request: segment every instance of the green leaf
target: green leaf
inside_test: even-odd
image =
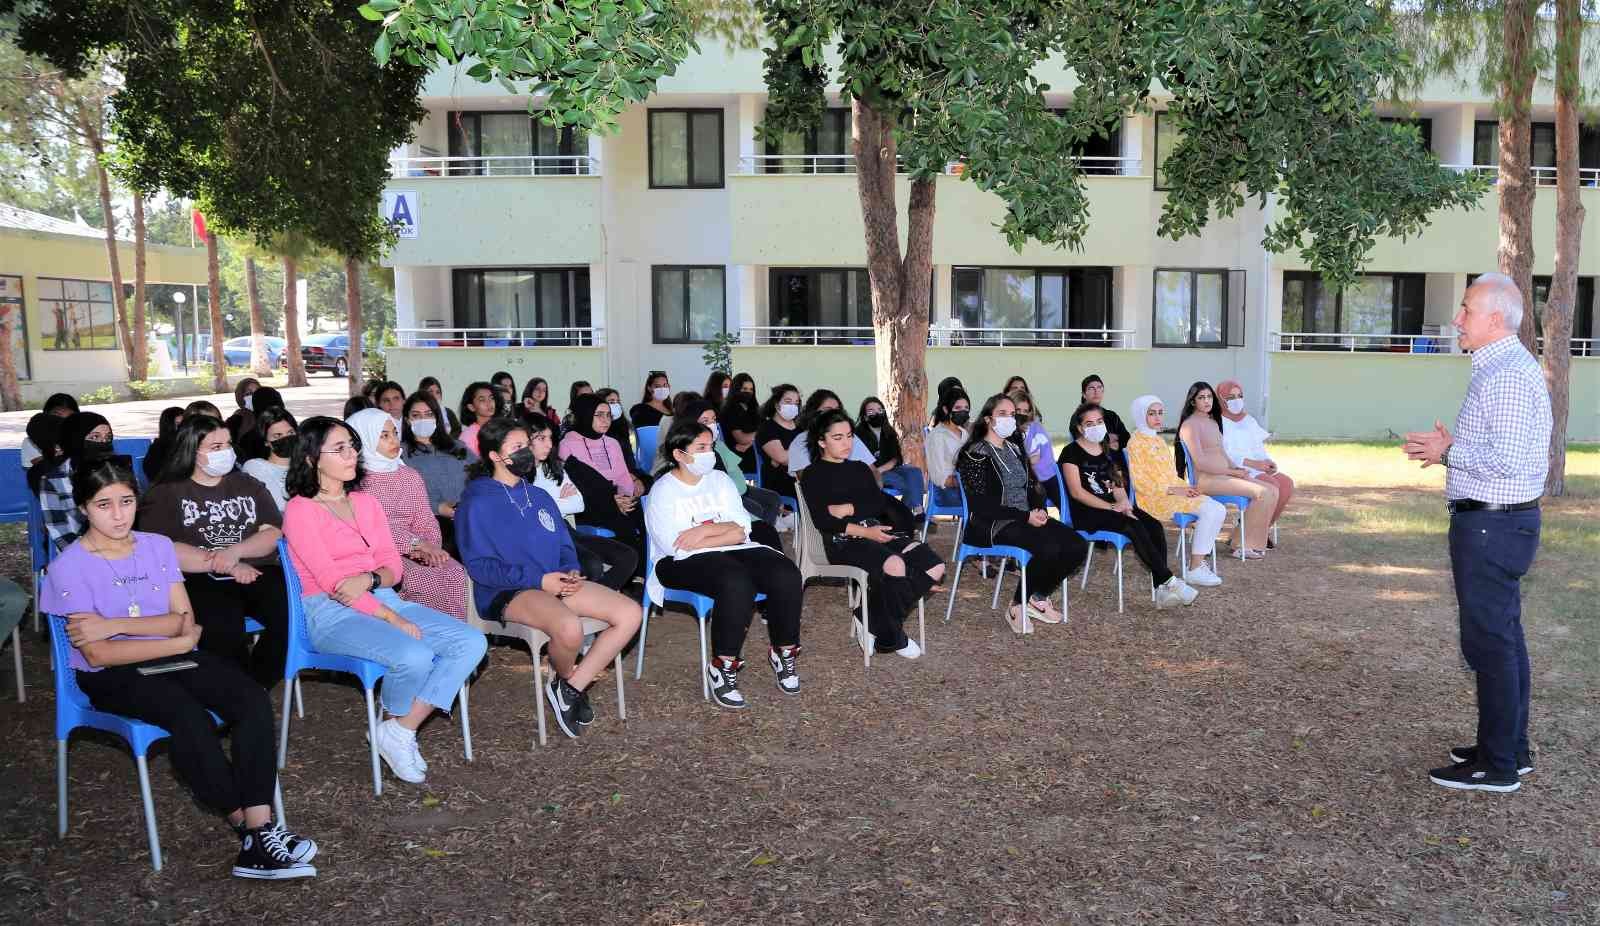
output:
[[[400,5],[399,0],[369,0],[368,4],[373,10],[386,13],[399,9]]]
[[[376,9],[370,3],[359,6],[357,12],[364,18],[370,21],[381,21],[385,18],[383,13]]]
[[[381,32],[374,45],[373,52],[375,58],[380,67],[388,63],[391,53],[391,43],[389,31]]]

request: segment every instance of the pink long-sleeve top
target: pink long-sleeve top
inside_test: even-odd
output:
[[[632,497],[635,493],[635,484],[625,456],[618,441],[608,435],[603,435],[597,440],[587,438],[575,431],[569,431],[562,439],[558,451],[562,459],[575,456],[608,478],[618,489],[620,495]]]
[[[313,499],[299,496],[290,499],[283,513],[283,531],[289,547],[291,563],[300,579],[304,596],[330,594],[342,579],[384,568],[389,569],[398,580],[403,574],[403,561],[396,548],[385,513],[377,500],[364,492],[353,492],[348,495],[355,518],[354,526],[333,514],[327,507]],[[351,607],[370,615],[377,614],[380,604],[369,591],[352,603]]]

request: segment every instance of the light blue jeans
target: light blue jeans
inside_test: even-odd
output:
[[[922,511],[924,504],[925,479],[922,470],[916,467],[901,464],[883,474],[883,485],[887,488],[895,488],[903,493],[903,502],[914,512]]]
[[[422,631],[420,641],[382,620],[342,604],[323,594],[303,599],[310,644],[318,651],[370,660],[387,667],[381,688],[381,702],[390,715],[406,715],[418,699],[447,712],[465,680],[481,661],[488,645],[482,633],[458,620],[427,607],[401,598],[390,588],[373,591],[378,600]]]

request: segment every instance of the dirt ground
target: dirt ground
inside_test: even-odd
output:
[[[616,719],[612,677],[597,684],[597,722],[583,738],[534,749],[531,674],[525,652],[497,646],[471,692],[475,762],[464,761],[459,726],[438,717],[421,734],[430,783],[415,788],[388,777],[382,798],[372,796],[359,691],[327,679],[305,683],[306,719],[294,723],[283,785],[291,824],[320,842],[317,879],[274,885],[229,878],[234,842],[178,785],[160,748],[151,766],[166,868],[150,871],[131,758],[108,740],[82,733],[71,741],[70,833],[55,839],[53,705],[43,641],[27,636],[28,703],[11,701],[9,668],[0,672],[0,922],[599,923],[1600,923],[1600,730],[1594,564],[1600,547],[1600,493],[1592,480],[1547,508],[1547,539],[1528,589],[1526,616],[1535,668],[1537,769],[1517,795],[1461,794],[1431,786],[1424,774],[1474,734],[1471,677],[1461,666],[1438,497],[1396,487],[1306,485],[1282,527],[1282,548],[1258,564],[1223,560],[1224,585],[1187,610],[1155,612],[1141,568],[1129,553],[1126,613],[1116,613],[1114,576],[1100,556],[1085,591],[1072,584],[1071,623],[1018,640],[988,607],[990,584],[968,568],[951,624],[940,595],[928,606],[928,655],[916,663],[880,656],[867,671],[847,638],[843,591],[816,585],[806,595],[801,696],[782,697],[762,664],[760,625],[747,645],[749,711],[723,712],[700,700],[692,619],[675,613],[654,620],[643,679],[627,678],[628,720]],[[24,576],[26,548],[6,534],[0,571]]]

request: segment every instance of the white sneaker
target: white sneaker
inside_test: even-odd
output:
[[[415,758],[416,752],[415,733],[404,728],[396,720],[390,719],[379,725],[377,736],[377,748],[380,756],[398,779],[413,784],[425,783],[425,771],[417,766]]]
[[[1156,606],[1159,611],[1182,605],[1182,599],[1173,582],[1169,582],[1156,588]]]
[[[916,640],[908,638],[905,646],[893,652],[897,655],[910,660],[918,659],[924,651]]]
[[[1176,591],[1183,606],[1191,606],[1198,597],[1198,591],[1179,578],[1175,576],[1172,581],[1176,584]]]
[[[774,526],[777,531],[781,533],[789,532],[793,531],[795,527],[796,517],[792,512],[784,511],[776,518]]]
[[[1182,581],[1191,586],[1204,587],[1216,587],[1222,584],[1221,578],[1214,573],[1208,564],[1204,564],[1190,569]]]

